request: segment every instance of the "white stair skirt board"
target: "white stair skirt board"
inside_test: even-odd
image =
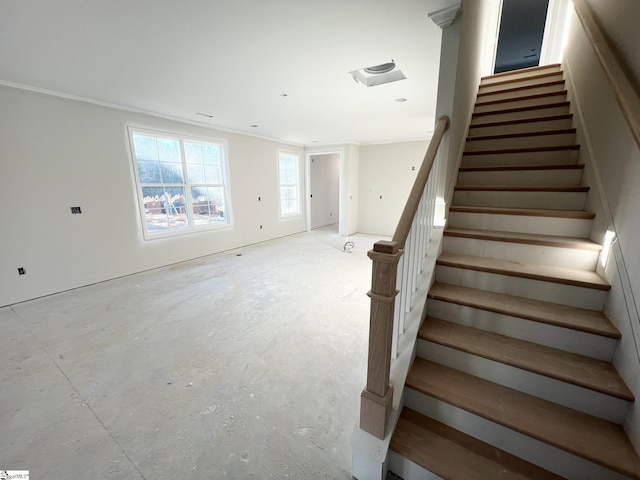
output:
[[[571,114],[566,114],[547,117],[543,116],[513,123],[500,122],[496,125],[488,122],[477,123],[475,127],[470,127],[468,133],[469,137],[504,134],[524,133],[550,130],[571,128],[573,120]]]
[[[587,238],[591,229],[592,219],[547,217],[548,216],[508,215],[488,213],[458,212],[452,210],[449,214],[449,226],[459,228],[479,229],[550,235]]]
[[[619,424],[623,423],[629,408],[629,403],[621,399],[539,374],[474,355],[429,341],[419,339],[417,350],[417,356],[455,369],[475,376],[573,409],[594,416]]]
[[[541,467],[572,480],[625,480],[626,477],[587,460],[485,419],[462,409],[428,396],[409,388],[405,388],[405,406],[501,449]]]
[[[443,480],[441,476],[436,475],[428,470],[406,458],[390,450],[388,463],[389,467],[389,471],[399,476],[405,480]]]
[[[536,132],[529,132],[530,134],[521,134],[504,138],[494,138],[472,137],[466,141],[464,152],[512,148],[521,148],[542,147],[568,145],[575,143],[575,132],[561,132],[556,133],[547,133],[536,135],[531,134]]]
[[[446,266],[438,264],[436,272],[436,278],[438,282],[446,283],[511,295],[594,310],[602,311],[608,291],[590,288],[506,275]]]
[[[443,251],[451,253],[508,260],[516,262],[537,264],[594,271],[600,252],[593,250],[562,248],[532,244],[516,243],[469,238],[445,236]]]
[[[559,102],[551,104],[550,103],[538,106],[534,106],[526,109],[514,109],[495,112],[472,114],[471,125],[500,121],[527,119],[536,118],[542,116],[549,116],[566,114],[570,113],[568,102]]]
[[[515,86],[503,85],[507,88],[490,92],[480,90],[477,99],[479,103],[487,101],[511,99],[533,95],[560,92],[566,90],[566,83],[563,79],[554,78],[546,82],[538,84],[525,86]]]
[[[473,113],[498,112],[505,110],[511,110],[525,107],[540,106],[546,105],[552,103],[562,102],[566,100],[567,92],[563,91],[561,92],[555,92],[548,95],[536,95],[508,100],[500,101],[496,103],[490,100],[476,103]]]
[[[579,186],[582,175],[582,168],[571,168],[561,169],[557,168],[541,169],[536,169],[532,167],[530,170],[516,169],[498,171],[494,170],[480,171],[460,171],[457,180],[457,185],[513,186]]]
[[[479,166],[491,166],[542,165],[573,164],[577,163],[578,155],[578,150],[572,149],[553,149],[543,151],[498,153],[474,154],[463,154],[462,162],[462,166],[468,167]]]
[[[585,204],[587,193],[583,192],[544,191],[540,192],[532,191],[493,191],[455,190],[453,200],[453,205],[463,205],[497,207],[522,208],[558,210],[582,210]]]
[[[612,338],[516,317],[430,298],[427,303],[428,315],[471,327],[555,348],[605,361],[611,361],[618,340]]]

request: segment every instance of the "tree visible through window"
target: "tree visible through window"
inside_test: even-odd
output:
[[[137,180],[141,209],[144,215],[145,234],[151,237],[183,232],[192,229],[206,226],[225,225],[229,223],[225,186],[225,165],[223,144],[178,138],[169,135],[140,131],[131,131],[130,135],[137,175]]]
[[[299,186],[299,157],[294,154],[279,152],[279,171],[280,193],[280,213],[281,217],[299,215],[300,211]]]

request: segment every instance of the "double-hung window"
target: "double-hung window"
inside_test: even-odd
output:
[[[129,131],[134,161],[139,201],[142,215],[145,238],[152,238],[190,232],[200,229],[230,224],[226,184],[226,170],[225,149],[223,143],[184,138],[169,134],[132,129]]]
[[[295,154],[283,152],[279,152],[279,172],[280,194],[280,217],[288,217],[300,215],[299,160],[299,156]]]

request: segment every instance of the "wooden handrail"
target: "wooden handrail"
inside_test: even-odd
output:
[[[435,130],[425,155],[392,240],[388,241],[382,240],[375,243],[373,248],[368,254],[372,261],[372,287],[368,294],[371,299],[367,379],[366,386],[361,395],[360,428],[381,439],[385,436],[393,398],[393,387],[389,384],[394,326],[394,311],[397,293],[397,279],[398,263],[404,252],[405,244],[425,190],[441,140],[449,125],[449,117],[443,116],[437,121]]]
[[[416,178],[393,236],[392,241],[396,243],[399,249],[403,249],[419,204],[422,194],[424,190],[435,159],[436,154],[444,134],[449,129],[449,118],[446,116],[441,116],[438,120],[431,140]]]
[[[574,0],[574,8],[586,34],[590,41],[611,85],[618,103],[629,126],[638,148],[640,148],[640,95],[634,86],[616,53],[607,40],[596,20],[586,0]]]

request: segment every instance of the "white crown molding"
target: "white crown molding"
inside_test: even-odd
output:
[[[455,20],[458,16],[462,8],[461,2],[459,1],[454,4],[448,7],[429,13],[428,12],[428,17],[437,25],[442,29],[449,27]]]

